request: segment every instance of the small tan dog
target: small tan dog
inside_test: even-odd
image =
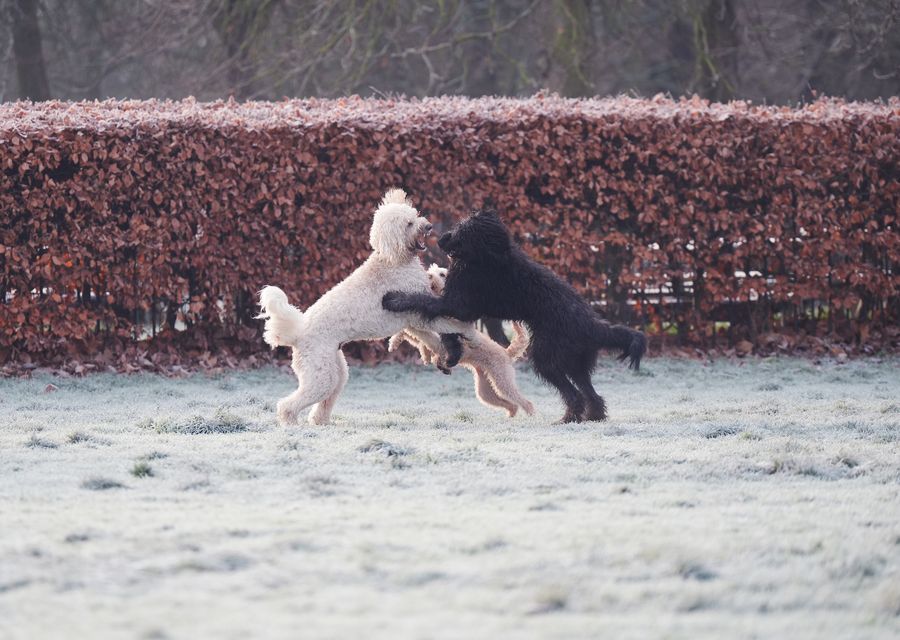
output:
[[[520,405],[529,416],[535,412],[532,403],[521,394],[515,382],[515,370],[512,363],[523,355],[530,341],[530,335],[523,325],[513,322],[515,335],[510,345],[505,349],[480,332],[473,331],[463,337],[463,352],[459,364],[471,370],[474,376],[476,396],[484,405],[502,408],[513,418]],[[433,332],[418,330],[404,330],[393,335],[389,340],[388,351],[394,351],[405,340],[418,349],[424,364],[435,364],[443,370],[442,364],[444,355],[439,335]],[[442,293],[448,270],[432,264],[427,271],[432,291],[436,296]]]

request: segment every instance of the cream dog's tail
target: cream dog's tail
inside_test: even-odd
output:
[[[530,343],[530,334],[527,328],[522,324],[518,322],[513,322],[512,325],[515,334],[511,342],[506,351],[511,360],[516,360],[522,357]]]
[[[303,314],[298,308],[290,304],[284,291],[274,286],[266,286],[259,293],[261,313],[256,318],[265,320],[263,339],[273,348],[280,346],[294,346],[302,334],[303,326]]]

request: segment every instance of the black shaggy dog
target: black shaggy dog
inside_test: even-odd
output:
[[[442,297],[390,291],[383,298],[383,308],[395,312],[417,311],[428,319],[443,315],[468,322],[486,316],[524,322],[532,332],[530,357],[537,374],[558,389],[566,405],[566,411],[560,422],[577,422],[585,420],[602,420],[606,418],[605,402],[592,386],[591,375],[596,363],[597,351],[602,348],[621,350],[620,360],[629,359],[631,368],[638,369],[646,348],[646,338],[643,333],[624,326],[610,324],[599,317],[573,288],[545,267],[531,260],[511,239],[507,230],[495,212],[487,211],[469,217],[439,239],[438,246],[452,258]]]

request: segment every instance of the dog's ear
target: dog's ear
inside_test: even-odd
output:
[[[502,256],[508,253],[511,247],[511,243],[508,231],[494,211],[489,210],[479,214],[475,222],[478,230],[477,236],[480,254],[485,256],[489,255]]]
[[[381,202],[381,206],[389,204],[404,204],[408,206],[413,206],[407,194],[403,189],[397,188],[392,188],[386,192]]]
[[[504,233],[504,234],[496,233],[484,236],[482,242],[484,250],[495,256],[502,256],[506,254],[510,251],[510,241],[508,235]]]

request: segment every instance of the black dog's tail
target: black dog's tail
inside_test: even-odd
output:
[[[598,324],[597,340],[599,348],[614,349],[621,349],[621,353],[616,357],[620,361],[629,360],[629,369],[639,370],[641,360],[647,350],[647,339],[644,333],[622,325],[612,325],[606,321],[599,319]]]

